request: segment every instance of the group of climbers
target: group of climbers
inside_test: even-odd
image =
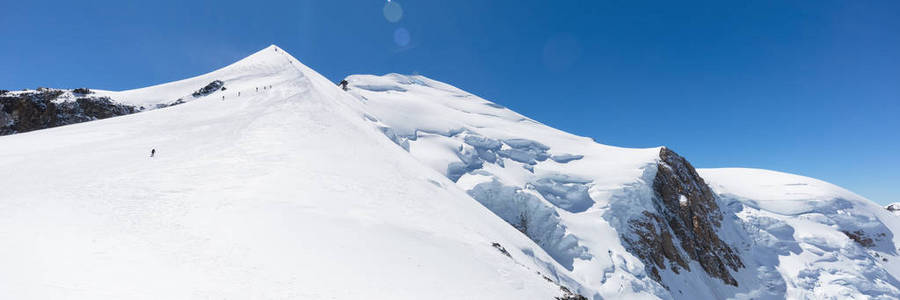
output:
[[[349,82],[345,79],[341,81],[337,84],[343,89],[341,90],[347,91],[349,90],[348,86]],[[278,48],[277,47],[273,47],[275,52],[278,52]],[[289,61],[292,65],[293,63],[294,62],[289,60]],[[257,87],[257,91],[258,93],[258,89]]]
[[[345,79],[341,81],[337,84],[343,89],[341,90],[347,91],[349,90],[348,86],[349,82]],[[273,47],[275,52],[278,52],[278,48],[277,47]],[[289,63],[293,64],[293,61],[289,60]],[[257,90],[258,92],[258,87]]]
[[[347,91],[350,89],[348,87],[349,83],[346,79],[339,81],[338,86],[340,86],[342,90]],[[155,157],[156,151],[155,147],[154,149],[151,149],[150,156],[151,158]],[[262,86],[264,90],[270,89],[273,87],[270,85],[266,86]],[[255,87],[255,91],[259,93],[259,87]],[[239,90],[238,94],[239,98],[241,96],[241,92]],[[223,102],[225,100],[225,96],[223,94],[222,98]],[[275,48],[275,52],[279,51],[277,50],[279,49]]]

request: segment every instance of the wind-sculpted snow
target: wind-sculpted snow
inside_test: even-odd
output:
[[[366,90],[378,92],[393,91],[403,92],[407,90],[400,87],[391,85],[355,85],[356,88],[364,89]]]
[[[751,169],[707,169],[699,171],[718,194],[726,200],[742,204],[736,206],[738,216],[743,219],[753,237],[752,241],[760,251],[772,251],[778,255],[774,264],[786,281],[785,297],[814,299],[837,298],[858,298],[893,299],[900,298],[900,283],[897,279],[898,256],[894,233],[900,228],[900,223],[887,211],[855,194],[825,182],[800,176],[770,171]]]
[[[497,162],[497,153],[502,146],[501,142],[499,141],[474,135],[467,135],[464,139],[465,143],[473,147],[478,154],[479,158],[487,162],[493,163]]]
[[[450,163],[447,167],[447,177],[452,180],[456,181],[465,174],[482,168],[484,163],[478,152],[462,146],[460,146],[456,153],[460,161]]]
[[[574,258],[586,259],[590,257],[585,248],[578,244],[577,237],[565,234],[565,226],[560,225],[558,215],[554,209],[542,201],[538,195],[543,196],[549,202],[563,209],[574,212],[584,211],[593,204],[587,191],[590,180],[576,179],[564,175],[535,180],[526,186],[537,191],[539,195],[527,193],[519,187],[505,186],[496,181],[481,183],[468,190],[470,195],[503,219],[525,234],[548,252],[561,264],[571,269]],[[480,175],[493,176],[489,171],[484,170],[485,164],[492,164],[502,168],[506,167],[503,158],[510,158],[502,148],[504,145],[527,158],[523,167],[531,167],[539,156],[546,160],[548,147],[537,142],[524,139],[512,139],[501,141],[480,136],[466,130],[450,130],[445,134],[421,133],[417,131],[416,137],[398,140],[392,129],[383,125],[379,125],[383,133],[407,151],[414,151],[414,154],[426,155],[438,172],[443,164],[447,167],[444,173],[450,180],[457,181],[466,174],[475,173]],[[439,153],[452,153],[457,159],[439,158]],[[452,143],[458,143],[458,147],[450,151]],[[367,117],[369,121],[377,122],[374,117]],[[420,151],[425,146],[428,150]]]
[[[557,154],[559,155],[555,155],[551,156],[551,159],[559,163],[567,163],[571,161],[578,160],[584,158],[584,156],[582,155],[566,154]]]
[[[594,203],[588,192],[590,180],[579,179],[566,176],[552,176],[539,179],[531,183],[538,192],[548,201],[561,208],[571,212],[576,213],[584,211],[591,207]]]
[[[641,174],[642,166],[654,162],[656,149],[636,151],[599,145],[588,139],[565,134],[517,114],[502,106],[494,104],[450,86],[424,77],[391,74],[381,77],[363,75],[347,77],[351,87],[350,92],[363,101],[364,110],[378,120],[378,124],[408,134],[409,153],[436,171],[444,174],[495,214],[538,244],[561,264],[572,270],[581,284],[601,291],[588,293],[596,296],[651,295],[666,295],[663,289],[645,275],[639,259],[631,255],[622,247],[617,235],[611,232],[597,235],[596,231],[606,228],[590,209],[596,205],[595,198],[614,192],[633,179],[634,174]],[[382,87],[394,85],[405,90],[380,88],[378,92],[367,88],[374,84]],[[591,235],[590,241],[596,248],[586,245],[580,234]],[[617,251],[615,255],[608,251],[612,245]],[[621,284],[631,288],[623,291]],[[561,145],[559,151],[553,145]]]
[[[533,240],[564,266],[572,270],[572,264],[575,258],[584,259],[591,259],[585,247],[579,245],[576,237],[566,233],[566,227],[560,223],[560,217],[553,208],[543,203],[538,197],[519,188],[510,186],[505,186],[496,180],[489,182],[480,183],[468,191],[470,195],[496,214]]]
[[[524,139],[509,139],[502,142],[510,148],[506,149],[502,149],[496,152],[502,157],[512,159],[512,160],[530,165],[534,165],[538,162],[543,161],[551,156],[546,152],[550,148],[536,141]]]

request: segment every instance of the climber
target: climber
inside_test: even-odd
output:
[[[155,155],[156,150],[154,148],[153,150],[152,148],[150,157],[154,157]]]
[[[347,91],[348,89],[347,84],[348,86],[348,81],[346,80],[342,80],[339,84],[344,91]]]

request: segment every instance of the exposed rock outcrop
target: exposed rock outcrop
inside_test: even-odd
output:
[[[563,295],[555,298],[558,300],[587,300],[589,299],[584,296],[576,293],[574,293],[570,290],[564,286],[560,285],[560,289],[563,293]]]
[[[219,90],[219,89],[223,89],[224,91],[224,82],[219,80],[214,80],[214,81],[197,91],[192,94],[195,97],[205,96]]]
[[[631,252],[640,258],[647,266],[649,275],[655,280],[660,282],[661,278],[659,274],[659,269],[667,269],[667,265],[676,274],[680,273],[681,268],[690,270],[688,263],[674,244],[675,240],[672,231],[660,215],[648,211],[644,211],[644,217],[631,220],[629,223],[633,232],[637,238],[632,238],[627,236],[623,237]]]
[[[631,252],[643,260],[651,277],[658,281],[662,281],[658,269],[664,269],[668,266],[677,274],[681,268],[690,270],[689,260],[696,261],[708,274],[734,286],[739,285],[730,273],[744,267],[743,263],[733,249],[718,237],[717,230],[721,225],[723,214],[719,209],[715,195],[687,160],[667,148],[662,148],[653,184],[655,212],[645,211],[641,218],[633,219],[629,222],[633,236],[624,235],[623,237]]]
[[[93,94],[93,91],[89,90],[91,89],[83,88],[77,88],[71,91],[73,92],[71,93],[84,95]]]
[[[900,203],[893,203],[891,204],[886,206],[885,209],[896,215],[900,215]]]
[[[848,231],[844,230],[846,231],[842,231],[846,236],[861,246],[866,248],[870,248],[875,245],[875,241],[870,237],[868,237],[866,233],[862,230]]]
[[[109,97],[84,97],[78,98],[74,101],[53,101],[66,92],[62,90],[42,89],[38,91],[13,94],[9,93],[0,95],[0,135],[7,135],[100,119],[130,114],[136,111],[134,107],[115,103]]]

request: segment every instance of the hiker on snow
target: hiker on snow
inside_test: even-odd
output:
[[[154,157],[155,155],[156,150],[154,148],[153,150],[152,148],[150,157]]]
[[[347,84],[348,86],[348,81],[346,80],[342,80],[339,84],[344,91],[347,91],[348,89]]]

